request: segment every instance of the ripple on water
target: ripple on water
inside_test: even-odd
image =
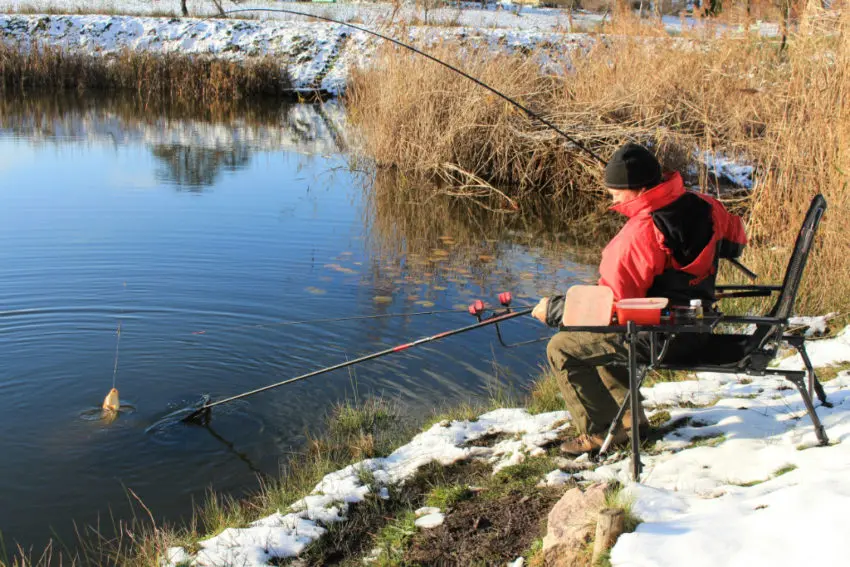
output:
[[[100,407],[96,407],[83,410],[79,414],[79,418],[85,421],[95,422],[100,421],[110,423],[116,420],[121,415],[128,415],[136,412],[135,406],[128,404],[122,404],[117,412],[106,410]]]
[[[210,395],[203,395],[197,400],[183,400],[169,405],[167,412],[146,428],[145,433],[150,434],[155,443],[165,445],[179,445],[185,441],[185,426],[192,426],[193,422],[183,422],[186,418],[210,402]],[[211,409],[211,423],[219,422],[229,415],[239,414],[241,428],[254,429],[249,425],[253,421],[257,429],[261,430],[265,428],[265,424],[262,419],[247,410],[250,404],[244,400],[237,400]]]

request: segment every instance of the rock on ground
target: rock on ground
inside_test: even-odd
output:
[[[542,544],[546,567],[584,567],[587,559],[582,554],[587,544],[593,537],[598,513],[604,506],[606,484],[600,483],[591,486],[584,490],[577,488],[567,491],[549,513],[547,532]]]

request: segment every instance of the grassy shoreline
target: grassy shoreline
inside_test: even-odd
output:
[[[61,542],[53,542],[38,552],[11,549],[0,540],[0,565],[12,567],[85,566],[93,565],[160,566],[170,548],[178,546],[196,554],[199,541],[211,538],[230,528],[243,528],[257,520],[287,509],[312,491],[325,475],[372,457],[385,457],[423,431],[453,421],[476,421],[483,413],[516,406],[535,416],[565,409],[554,375],[545,370],[520,392],[493,383],[486,398],[437,409],[421,421],[412,421],[391,400],[376,398],[338,403],[328,415],[325,434],[308,439],[303,451],[292,456],[278,478],[264,478],[252,495],[240,499],[213,493],[194,510],[191,520],[182,524],[161,524],[154,521],[154,513],[130,490],[127,497],[134,503],[134,515],[112,525],[113,536],[96,526],[79,527],[75,551]],[[503,508],[516,512],[523,505],[523,520],[511,535],[518,540],[511,546],[500,546],[495,538],[480,538],[465,548],[463,560],[491,553],[525,557],[529,565],[543,566],[542,544],[548,511],[563,492],[577,485],[572,481],[558,487],[541,487],[541,478],[562,466],[555,442],[547,451],[494,472],[491,465],[471,458],[445,467],[436,462],[421,467],[412,478],[400,485],[387,485],[389,498],[379,498],[379,484],[364,469],[362,483],[373,487],[364,502],[352,505],[344,521],[325,525],[329,531],[299,554],[297,565],[362,565],[365,557],[378,567],[424,563],[436,558],[430,536],[414,528],[415,511],[422,506],[434,506],[465,521],[479,513],[497,517]],[[671,422],[671,413],[659,405],[649,422],[663,434],[683,425],[682,420]],[[647,386],[693,379],[691,375],[680,373],[655,373],[648,378]],[[826,384],[847,368],[846,362],[816,368]],[[694,437],[692,445],[721,443],[724,439]],[[488,441],[486,434],[477,444],[498,442],[503,433]],[[610,485],[611,501],[617,500],[617,485]],[[652,453],[652,441],[643,450]],[[632,529],[640,522],[632,517]],[[445,549],[445,541],[434,549]]]

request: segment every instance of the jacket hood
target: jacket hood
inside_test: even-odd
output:
[[[634,199],[611,206],[610,209],[631,218],[641,214],[648,214],[653,211],[668,205],[683,195],[685,191],[681,175],[677,172],[666,173],[661,183],[643,193]]]

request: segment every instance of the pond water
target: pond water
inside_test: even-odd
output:
[[[289,452],[301,450],[307,433],[320,434],[324,416],[337,401],[379,395],[393,398],[413,417],[485,394],[495,377],[520,391],[545,361],[545,343],[511,350],[499,349],[492,329],[480,330],[268,392],[213,412],[212,429],[179,425],[145,432],[164,415],[207,394],[215,400],[439,331],[472,323],[465,312],[284,326],[282,321],[461,309],[475,297],[494,302],[498,291],[511,290],[524,301],[594,276],[594,268],[575,260],[576,249],[555,243],[552,237],[433,203],[422,207],[398,196],[387,182],[354,170],[344,113],[339,107],[303,105],[273,109],[259,118],[220,121],[161,116],[113,101],[4,100],[0,105],[0,346],[5,357],[0,373],[0,528],[5,539],[38,549],[53,534],[72,540],[73,527],[128,514],[129,489],[160,519],[183,519],[209,488],[237,495],[257,489],[257,472],[275,474]],[[125,407],[115,421],[100,420],[99,407],[114,377]],[[505,327],[512,339],[527,340],[548,335],[546,329],[527,318]]]

